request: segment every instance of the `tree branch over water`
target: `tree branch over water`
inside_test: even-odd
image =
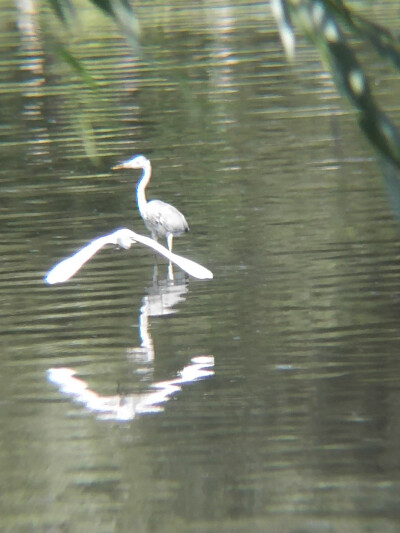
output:
[[[295,59],[295,28],[303,32],[316,47],[325,66],[331,73],[340,92],[345,95],[356,112],[359,126],[381,157],[385,158],[384,173],[388,165],[393,165],[395,174],[400,170],[400,134],[393,122],[377,103],[364,69],[358,59],[351,40],[353,38],[367,42],[382,58],[390,63],[396,70],[400,70],[400,43],[398,38],[388,29],[358,14],[341,0],[271,0],[271,5],[286,54],[289,60]],[[128,0],[91,0],[92,4],[112,19],[135,53],[140,50],[140,24]],[[71,19],[78,16],[71,0],[48,0],[59,19],[66,25],[71,24]],[[71,65],[85,83],[85,70],[72,60],[68,54],[63,55],[68,58]]]
[[[289,60],[293,60],[295,53],[295,40],[294,25],[298,26],[316,46],[323,62],[332,75],[340,92],[346,95],[351,105],[357,113],[359,126],[383,160],[382,170],[386,179],[390,168],[391,182],[390,196],[396,193],[400,198],[400,181],[397,193],[393,188],[393,174],[398,175],[400,168],[400,133],[392,121],[377,103],[371,91],[370,84],[359,61],[345,34],[345,27],[350,34],[369,42],[382,58],[389,61],[396,70],[400,69],[400,42],[389,30],[358,15],[349,8],[340,0],[272,0],[271,4],[276,19],[282,42]]]

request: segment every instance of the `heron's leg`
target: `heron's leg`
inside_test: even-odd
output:
[[[173,282],[174,280],[174,274],[172,262],[170,261],[168,265],[168,280]]]
[[[174,279],[173,266],[171,261],[169,261],[168,270],[168,277],[170,281],[173,281]],[[173,240],[173,236],[172,234],[168,234],[167,237],[167,243],[169,251],[172,253]]]
[[[151,232],[152,239],[158,242],[158,236],[156,232]],[[155,264],[158,265],[158,254],[154,251]],[[158,273],[157,274],[158,276]]]
[[[157,286],[158,284],[158,266],[157,259],[153,267],[153,286]]]
[[[169,251],[172,252],[173,242],[173,236],[172,234],[168,234],[167,237],[167,243]]]

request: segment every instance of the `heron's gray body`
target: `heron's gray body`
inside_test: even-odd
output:
[[[165,238],[168,240],[168,235],[177,236],[189,231],[189,226],[183,214],[173,206],[160,200],[152,200],[147,203],[145,208],[141,215],[146,226],[156,240],[159,238]]]
[[[152,235],[153,239],[157,240],[161,237],[165,237],[170,251],[172,251],[172,242],[174,236],[178,236],[185,232],[189,231],[189,226],[183,214],[173,206],[160,200],[152,200],[148,202],[146,199],[145,190],[151,176],[151,164],[149,160],[142,155],[138,155],[114,167],[114,169],[124,168],[139,169],[143,170],[142,176],[137,184],[136,191],[138,210],[146,226]]]

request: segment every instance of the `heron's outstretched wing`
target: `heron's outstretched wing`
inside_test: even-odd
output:
[[[46,283],[51,284],[61,283],[66,281],[73,277],[87,261],[91,259],[98,251],[106,245],[111,244],[116,245],[120,244],[125,248],[131,246],[132,242],[130,239],[125,242],[123,239],[124,234],[120,235],[122,230],[118,230],[110,234],[97,238],[71,256],[63,260],[54,266],[46,275],[44,279]],[[120,237],[121,242],[117,242]]]
[[[199,279],[212,279],[213,275],[211,271],[197,263],[173,253],[151,238],[138,234],[126,228],[121,228],[109,234],[100,237],[94,240],[71,256],[63,260],[52,268],[44,277],[44,281],[50,285],[67,281],[74,276],[87,261],[97,253],[100,249],[109,244],[121,246],[127,250],[133,243],[137,242],[149,247],[165,257],[170,261],[174,263],[187,273]]]
[[[136,234],[137,233],[132,232],[136,241],[149,247],[165,257],[170,261],[174,263],[187,273],[199,279],[212,279],[213,275],[211,271],[199,264],[189,259],[183,257],[171,252],[155,240],[145,236]]]

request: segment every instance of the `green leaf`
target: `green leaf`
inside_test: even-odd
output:
[[[335,14],[342,18],[347,25],[359,36],[368,39],[377,52],[383,57],[389,60],[396,68],[400,70],[400,44],[399,40],[391,31],[384,27],[371,21],[352,10],[345,5],[342,0],[325,0],[326,7],[333,15]]]
[[[62,23],[66,25],[70,25],[72,20],[76,17],[76,12],[73,3],[69,0],[49,0],[49,3],[55,13]]]
[[[59,43],[54,44],[54,49],[57,55],[65,61],[76,73],[82,81],[86,83],[92,90],[97,90],[97,86],[96,82],[89,72],[87,71],[82,62],[73,55],[66,47]]]
[[[292,13],[305,32],[316,45],[325,63],[330,70],[339,88],[348,98],[358,113],[358,121],[362,130],[380,154],[389,160],[400,170],[400,134],[396,127],[389,118],[378,106],[373,96],[367,79],[355,53],[348,43],[338,21],[337,10],[327,9],[333,5],[341,10],[345,9],[341,1],[329,0],[325,3],[320,0],[294,0],[290,2]],[[382,33],[376,34],[381,37]]]
[[[140,52],[140,46],[139,42],[140,32],[140,24],[131,6],[127,0],[91,0],[92,3],[103,11],[109,16],[113,18],[115,22],[119,27],[122,33],[132,48],[136,52]]]

